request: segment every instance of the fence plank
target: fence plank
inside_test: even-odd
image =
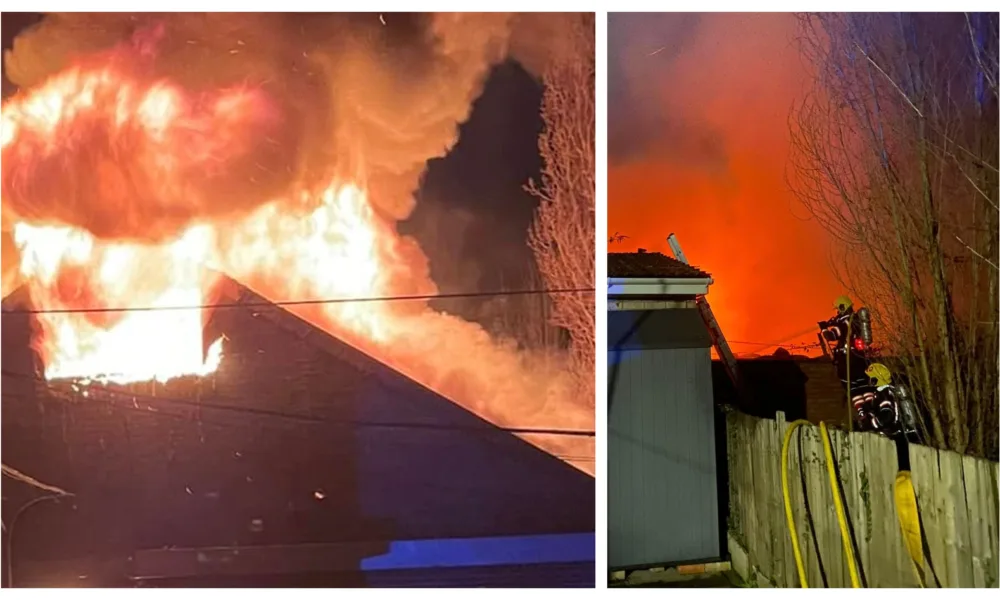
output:
[[[938,452],[934,449],[922,446],[910,446],[912,473],[924,539],[926,544],[927,555],[925,559],[930,565],[930,581],[927,582],[929,586],[938,585],[942,587],[951,587],[951,578],[947,569],[945,542],[945,530],[942,503],[937,495],[948,492],[940,488],[942,479],[938,463]]]
[[[744,540],[749,555],[755,555],[756,549],[754,542],[756,523],[754,512],[754,505],[753,462],[754,450],[752,445],[753,439],[754,424],[749,417],[742,417],[740,424],[742,429],[741,439],[745,454],[744,455],[743,472],[745,491],[742,497],[744,509],[743,521],[745,528]]]
[[[776,413],[775,446],[780,453],[776,458],[777,466],[775,470],[775,490],[776,508],[778,512],[777,519],[771,522],[785,524],[779,531],[776,539],[781,550],[782,570],[776,573],[777,583],[784,587],[797,587],[797,578],[795,562],[789,534],[785,523],[787,519],[784,512],[784,496],[781,485],[781,462],[780,451],[788,425],[783,412]]]
[[[876,434],[864,433],[865,441],[869,448],[869,472],[866,495],[872,517],[872,548],[873,562],[872,571],[873,587],[897,587],[905,585],[900,579],[899,575],[903,557],[901,553],[902,536],[895,506],[894,483],[898,468],[895,445],[891,440]]]
[[[804,499],[807,511],[804,517],[804,523],[799,523],[799,529],[806,535],[806,546],[810,551],[808,579],[811,587],[837,587],[831,580],[829,516],[830,501],[827,497],[826,475],[822,468],[822,451],[819,445],[817,430],[811,427],[800,427],[802,437],[801,462],[802,473],[806,481]]]
[[[802,556],[804,568],[809,582],[810,565],[809,558],[812,553],[812,541],[807,527],[806,504],[804,499],[803,468],[802,450],[803,446],[802,437],[804,429],[800,428],[793,435],[789,447],[789,494],[794,520],[797,530],[797,538]],[[794,586],[801,586],[796,566],[796,571],[793,578]],[[791,545],[790,532],[786,524],[784,524],[785,535]],[[811,585],[816,585],[814,578]]]
[[[742,433],[742,444],[745,449],[744,463],[743,468],[745,492],[742,498],[744,503],[744,538],[748,555],[755,555],[757,546],[753,543],[755,524],[753,517],[753,502],[755,493],[753,483],[753,459],[754,451],[752,446],[754,426],[753,422],[744,417],[741,421]]]
[[[769,571],[771,559],[770,552],[767,542],[767,537],[770,527],[762,527],[767,524],[766,515],[766,485],[764,481],[764,473],[765,463],[770,455],[755,451],[753,459],[754,501],[755,526],[754,539],[757,554],[760,558],[759,568],[765,573]],[[764,435],[766,423],[762,420],[754,423],[753,447],[758,448],[767,447]]]
[[[858,547],[853,533],[854,529],[852,518],[852,512],[850,503],[848,499],[850,495],[849,490],[844,484],[845,480],[844,474],[850,466],[849,450],[844,447],[847,439],[846,432],[836,429],[829,429],[831,452],[834,459],[835,472],[838,484],[836,492],[840,497],[844,511],[845,520],[848,531],[847,541],[851,545],[858,567],[859,576],[864,573],[857,554]],[[847,561],[843,560],[841,564],[841,579],[846,587],[851,585],[850,572]],[[840,551],[843,556],[843,541],[840,541]],[[831,489],[831,495],[835,492]],[[837,525],[839,533],[839,521]]]
[[[815,448],[818,456],[815,465],[819,481],[817,485],[823,490],[823,498],[822,503],[815,506],[816,512],[825,515],[823,529],[827,536],[824,541],[823,559],[828,581],[827,586],[840,588],[847,585],[846,566],[843,560],[843,553],[840,539],[839,522],[835,508],[833,490],[830,486],[824,443],[820,430],[816,428],[811,431],[815,436]],[[834,468],[836,464],[836,459],[834,455]]]
[[[998,464],[922,446],[910,445],[910,464],[925,543],[925,565],[928,571],[928,586],[996,587],[1000,581],[1000,524],[998,520]],[[775,420],[759,419],[736,413],[727,416],[727,431],[730,454],[731,529],[747,550],[748,561],[778,586],[793,587],[799,583],[785,518],[780,472],[781,447],[787,425],[782,414]],[[868,587],[914,587],[917,583],[898,521],[893,487],[898,468],[895,443],[881,436],[830,430],[830,438],[862,583]],[[851,585],[828,475],[822,441],[817,426],[802,426],[792,438],[789,454],[789,494],[810,587],[841,587]]]
[[[998,463],[988,463],[979,460],[978,469],[980,476],[980,489],[981,498],[976,516],[981,516],[983,520],[983,528],[989,548],[988,552],[981,556],[985,587],[997,588],[1000,583],[1000,530],[1000,489],[998,489]]]
[[[761,561],[765,560],[766,556],[761,545],[757,528],[765,524],[757,518],[758,510],[758,497],[759,491],[754,483],[756,475],[759,471],[759,465],[762,453],[754,450],[758,443],[758,437],[759,423],[755,421],[750,421],[748,426],[749,464],[748,474],[751,487],[747,497],[750,516],[747,540],[750,552]]]
[[[758,518],[768,523],[772,522],[771,499],[772,494],[771,479],[773,455],[761,453],[761,459],[756,479],[756,484],[758,492],[759,508]],[[773,579],[776,572],[776,562],[774,542],[774,533],[779,530],[773,527],[767,527],[764,531],[761,541],[766,553],[766,558],[761,566],[762,571],[766,573]],[[771,432],[773,428],[774,422],[770,420],[762,420],[758,429],[758,447],[772,448]]]
[[[954,587],[972,587],[973,581],[972,558],[966,488],[962,456],[954,452],[939,452],[939,463],[943,481],[947,493],[937,495],[942,501],[942,509],[946,527],[946,559],[948,563],[948,571],[953,578],[950,585]]]
[[[989,544],[987,535],[990,529],[990,519],[986,517],[988,498],[984,492],[986,486],[976,460],[971,457],[963,457],[963,474],[966,486],[969,517],[970,522],[978,514],[982,514],[984,518],[981,527],[971,526],[969,532],[972,560],[973,587],[986,587],[986,572],[984,567],[989,561],[992,549]]]
[[[864,448],[861,442],[864,438],[841,433],[838,437],[838,446],[842,449],[840,462],[841,468],[840,474],[845,500],[845,508],[848,514],[859,570],[863,584],[868,582],[871,563],[869,547],[870,524],[866,518],[865,506],[861,494],[861,477],[865,464]]]
[[[789,569],[793,567],[788,535],[784,528],[774,527],[772,531],[776,566],[774,577],[778,585],[785,586],[790,574]],[[771,476],[769,482],[771,502],[770,523],[781,523],[784,518],[784,498],[781,486],[781,466],[780,455],[776,458],[772,455],[771,462]],[[783,413],[775,422],[771,432],[772,447],[780,450],[783,440],[786,425]]]

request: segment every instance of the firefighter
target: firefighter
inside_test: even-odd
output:
[[[864,353],[866,345],[863,339],[867,324],[858,318],[859,314],[854,311],[852,301],[846,296],[842,295],[835,300],[834,307],[838,312],[833,318],[818,323],[824,339],[835,343],[833,350],[833,358],[836,365],[839,379],[846,385],[848,384],[848,357],[850,360],[850,383],[852,388],[868,386],[868,378],[863,374],[868,365]]]
[[[900,411],[900,403],[897,397],[895,388],[892,384],[892,378],[890,370],[884,365],[880,363],[873,363],[866,369],[865,373],[870,379],[870,385],[873,390],[871,403],[865,407],[870,413],[870,418],[874,429],[891,437],[899,434],[902,430],[902,425]]]
[[[868,366],[864,351],[870,338],[870,325],[868,321],[866,308],[855,313],[851,299],[845,295],[841,295],[834,302],[834,309],[838,312],[833,318],[818,323],[824,339],[834,343],[832,353],[838,377],[845,388],[849,388],[851,402],[862,429],[869,429],[873,424],[869,408],[874,401],[874,389],[865,373]]]

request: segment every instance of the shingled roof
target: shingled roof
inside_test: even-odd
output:
[[[660,253],[642,251],[630,253],[608,253],[608,276],[616,278],[670,278],[693,279],[705,279],[711,277],[708,273]]]

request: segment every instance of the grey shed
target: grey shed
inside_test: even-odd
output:
[[[695,303],[696,296],[706,294],[712,281],[710,275],[662,254],[644,252],[608,254],[608,567],[613,570],[714,561],[722,556],[716,436],[716,414],[713,398],[710,338]]]

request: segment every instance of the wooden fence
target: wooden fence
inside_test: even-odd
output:
[[[921,519],[928,587],[998,587],[998,463],[911,444],[909,449],[910,467]],[[730,499],[729,518],[729,543],[734,568],[746,579],[762,586],[799,587],[799,583],[784,509],[780,468],[781,448],[786,426],[783,413],[778,413],[777,420],[761,419],[734,412],[726,416]],[[918,581],[904,543],[894,503],[893,485],[898,469],[896,444],[882,436],[828,429],[851,527],[863,586],[875,588],[917,587]],[[793,513],[810,587],[850,587],[850,581],[818,426],[801,426],[792,438],[789,453],[789,486]]]

